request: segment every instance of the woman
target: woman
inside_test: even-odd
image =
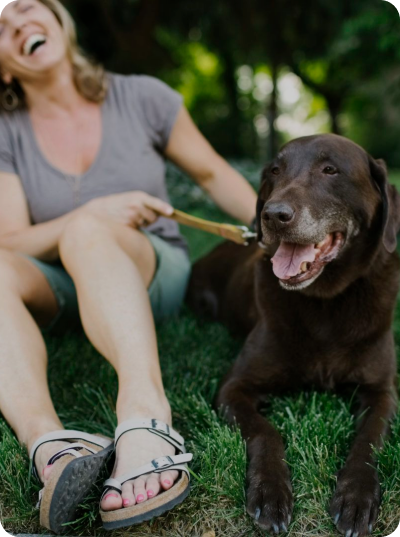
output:
[[[100,505],[106,528],[121,527],[148,519],[182,501],[188,490],[183,440],[171,427],[171,413],[161,379],[153,317],[159,319],[178,311],[184,294],[190,268],[185,244],[174,222],[157,216],[171,213],[165,186],[163,157],[169,158],[192,176],[226,212],[249,224],[255,213],[256,195],[247,182],[217,155],[195,127],[178,94],[153,77],[108,75],[84,58],[77,48],[73,22],[58,0],[18,0],[6,6],[0,17],[0,57],[3,112],[0,116],[0,281],[1,290],[0,323],[0,411],[33,457],[33,466],[44,485],[41,504],[41,523],[56,531],[73,516],[76,505],[93,481],[110,448],[107,441],[79,432],[65,433],[50,398],[46,376],[47,356],[41,331],[70,323],[79,317],[90,341],[117,371],[119,382],[117,409],[118,424],[115,467]]]

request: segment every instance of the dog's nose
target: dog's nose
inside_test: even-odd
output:
[[[267,203],[262,214],[264,221],[268,222],[272,222],[280,226],[288,224],[293,220],[295,213],[294,209],[286,203],[278,202],[280,203]]]

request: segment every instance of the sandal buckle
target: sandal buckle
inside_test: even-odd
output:
[[[151,422],[151,424],[152,428],[158,431],[169,436],[170,434],[170,429],[169,425],[162,422],[160,422],[156,419],[152,419]]]
[[[158,469],[166,467],[168,467],[173,464],[174,464],[174,462],[170,456],[165,456],[157,459],[152,460],[152,463],[155,468]]]

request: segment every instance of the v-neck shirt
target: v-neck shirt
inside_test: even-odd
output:
[[[17,110],[10,113],[6,112],[0,113],[0,171],[17,174],[20,179],[28,204],[32,224],[42,223],[59,217],[83,205],[92,199],[108,195],[132,191],[143,191],[169,203],[165,177],[165,166],[164,151],[179,110],[182,105],[182,96],[157,78],[141,75],[123,75],[108,73],[109,85],[106,97],[101,105],[102,137],[99,150],[89,169],[81,175],[68,174],[51,164],[39,147],[28,110]],[[161,217],[145,228],[175,246],[188,250],[186,243],[180,234],[178,226],[174,221]]]

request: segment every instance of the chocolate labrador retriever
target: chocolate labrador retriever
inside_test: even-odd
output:
[[[265,395],[312,386],[329,390],[344,386],[355,389],[360,400],[360,415],[358,431],[345,464],[338,474],[337,487],[330,506],[330,512],[339,531],[349,537],[361,537],[371,531],[377,516],[380,499],[379,479],[375,468],[373,447],[380,447],[388,430],[388,423],[396,411],[396,359],[391,325],[399,283],[399,260],[396,250],[396,235],[400,227],[400,195],[388,181],[384,162],[372,158],[358,145],[340,136],[325,134],[296,139],[285,145],[274,160],[263,172],[257,207],[259,244],[246,248],[230,243],[224,243],[194,265],[188,298],[194,308],[204,313],[205,309],[217,319],[243,329],[249,334],[240,355],[223,382],[217,398],[217,407],[223,407],[228,420],[239,425],[247,444],[249,458],[247,500],[247,511],[265,530],[285,531],[290,523],[293,504],[292,491],[282,437],[257,411]]]

